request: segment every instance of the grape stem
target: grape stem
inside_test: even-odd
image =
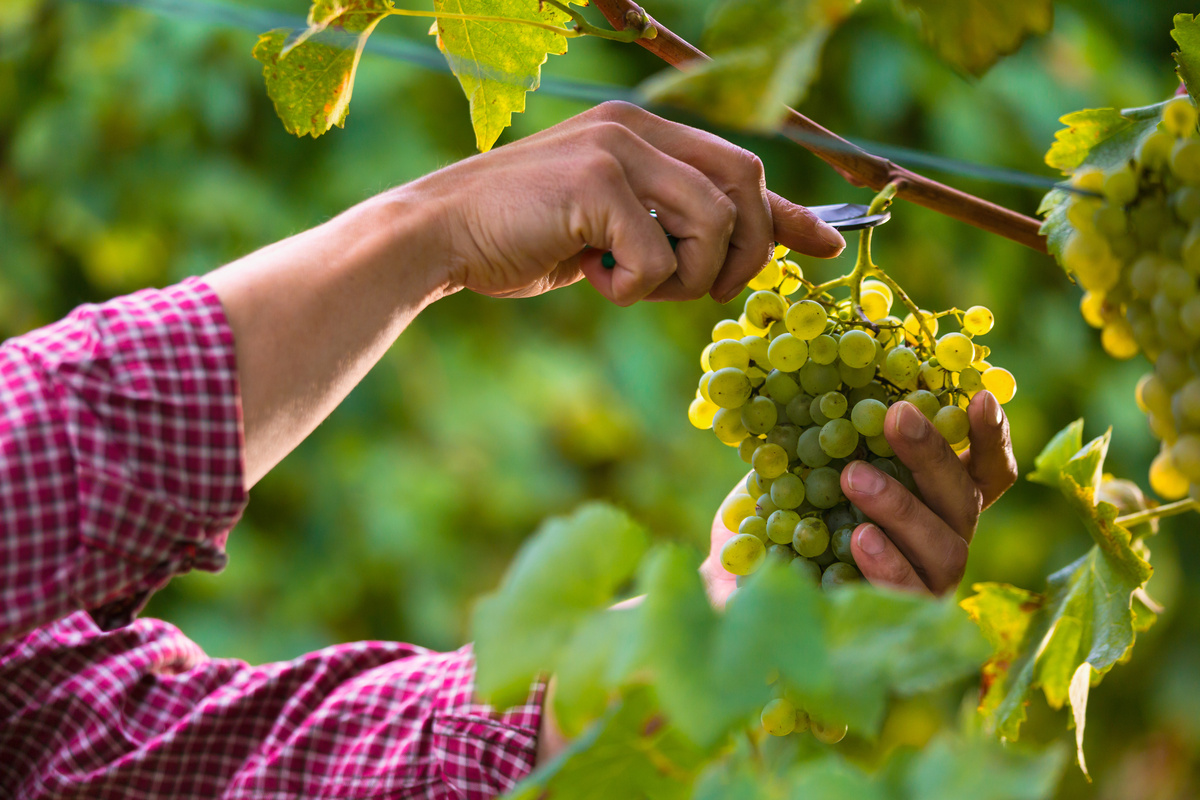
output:
[[[989,232],[997,234],[1043,253],[1047,251],[1046,239],[1039,232],[1040,224],[1038,220],[935,181],[899,166],[886,159],[864,151],[791,108],[787,108],[782,130],[797,143],[822,159],[853,185],[879,189],[894,181],[901,182],[900,197]],[[615,29],[621,30],[633,23],[655,29],[655,37],[643,36],[637,40],[638,44],[669,64],[682,70],[695,67],[710,59],[706,54],[652,18],[632,0],[593,0],[593,4],[601,11]]]
[[[1188,499],[1175,502],[1117,517],[1115,523],[1127,528],[1195,510],[1200,510],[1200,501]]]

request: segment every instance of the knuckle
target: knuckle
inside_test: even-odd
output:
[[[889,486],[886,495],[886,504],[889,508],[891,516],[895,519],[904,522],[915,522],[921,510],[921,503],[916,496],[901,484],[893,482]]]
[[[964,576],[968,557],[968,545],[964,540],[955,537],[943,553],[943,561],[939,574],[945,576],[944,580],[939,588],[939,593],[954,590],[958,585]]]
[[[581,159],[580,167],[585,175],[594,180],[599,182],[601,186],[614,186],[625,179],[624,169],[620,159],[606,149],[600,148],[589,153],[585,158]]]
[[[738,148],[738,162],[741,170],[747,174],[756,184],[765,182],[765,169],[761,158],[751,151],[745,148]]]
[[[634,104],[625,101],[617,100],[610,100],[596,106],[593,110],[594,115],[603,119],[612,120],[617,120],[630,119],[635,113],[643,111]]]
[[[601,149],[611,151],[624,146],[628,143],[633,134],[626,126],[614,121],[605,120],[589,126],[586,130],[586,134],[592,144]]]

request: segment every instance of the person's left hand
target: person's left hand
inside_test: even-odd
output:
[[[874,584],[939,595],[954,591],[964,574],[968,548],[981,513],[1016,482],[1017,470],[1011,447],[1008,424],[999,403],[985,390],[974,397],[968,409],[971,447],[958,456],[918,409],[904,401],[889,408],[884,433],[899,459],[911,470],[921,498],[865,462],[853,462],[844,469],[841,480],[845,496],[874,521],[857,526],[851,542],[854,557],[865,578]],[[719,558],[722,545],[735,534],[726,529],[718,514],[712,524],[710,553],[700,568],[713,604],[721,608],[735,587],[736,577],[723,569]]]

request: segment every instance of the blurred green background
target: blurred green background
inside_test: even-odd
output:
[[[229,540],[230,566],[221,575],[189,574],[158,594],[148,610],[179,625],[213,655],[275,661],[339,641],[386,637],[447,649],[465,642],[472,599],[493,587],[523,538],[544,518],[595,497],[627,507],[657,535],[703,545],[714,509],[744,468],[733,452],[688,425],[685,414],[711,324],[738,312],[709,301],[617,309],[581,284],[543,298],[503,302],[460,293],[427,310],[341,408],[254,490],[248,512]],[[449,74],[368,53],[361,66],[347,127],[315,140],[289,137],[275,117],[250,51],[255,33],[219,23],[79,1],[0,0],[0,338],[58,319],[76,305],[195,275],[321,221],[369,195],[471,154],[474,142],[464,97]],[[870,3],[832,38],[804,112],[840,133],[967,160],[1049,174],[1040,161],[1062,114],[1081,107],[1145,105],[1172,93],[1170,18],[1183,4],[1143,0],[1058,2],[1054,33],[1032,41],[978,82],[968,82],[936,60],[883,2]],[[986,343],[1019,380],[1019,395],[1008,407],[1022,470],[1053,432],[1083,414],[1091,436],[1115,427],[1110,469],[1141,481],[1156,447],[1131,396],[1143,362],[1113,363],[1076,313],[1079,293],[1048,258],[919,208],[901,205],[877,240],[876,259],[926,307],[989,305],[999,321]],[[1195,796],[1200,735],[1200,623],[1195,613],[1200,576],[1195,517],[1170,519],[1154,542],[1152,593],[1168,610],[1135,651],[1092,695],[1086,744],[1096,784],[1069,772],[1062,797],[1167,798]],[[967,580],[1000,580],[1032,588],[1087,549],[1090,540],[1049,491],[1023,481],[982,520]],[[864,201],[867,197],[797,146],[763,137],[732,137],[763,156],[772,188],[801,203]],[[551,58],[544,75],[632,86],[662,66],[638,47],[575,39],[567,56]],[[588,107],[539,91],[504,140],[538,131]],[[649,10],[684,36],[698,40],[707,4],[698,0],[654,0]],[[1037,208],[1037,192],[950,176],[953,184],[1027,213]],[[1064,736],[1066,714],[1034,705],[1027,735],[1036,742]],[[889,733],[904,741],[950,710],[917,703]],[[430,49],[426,23],[392,19],[379,32]],[[305,0],[249,0],[243,5],[303,15]],[[836,263],[805,262],[809,275],[828,276],[849,266],[845,255]]]

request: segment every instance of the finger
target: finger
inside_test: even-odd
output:
[[[969,543],[982,508],[980,492],[963,464],[946,441],[923,414],[912,403],[900,402],[890,408],[885,419],[884,433],[889,443],[902,463],[909,469],[926,505]]]
[[[1017,464],[1013,454],[1008,422],[999,403],[990,392],[980,391],[972,400],[968,408],[971,446],[960,457],[981,495],[981,508],[987,508],[1016,482],[1018,474]]]
[[[607,103],[595,110],[597,115],[627,126],[654,147],[701,170],[734,202],[738,213],[738,223],[730,240],[729,257],[712,291],[714,298],[723,301],[735,296],[766,263],[773,243],[777,241],[800,252],[819,257],[833,257],[846,246],[840,234],[809,211],[767,191],[761,161],[750,152],[712,134],[663,119],[631,104]]]
[[[811,256],[821,258],[832,258],[837,256],[845,249],[845,241],[841,234],[818,217],[810,209],[793,203],[773,193],[768,193],[774,225],[775,240],[792,250]]]
[[[843,470],[841,484],[846,497],[867,516],[885,529],[888,537],[930,589],[937,593],[957,585],[965,569],[967,550],[965,539],[900,483],[865,462],[855,460]]]
[[[592,285],[603,295],[619,305],[627,306],[644,298],[675,272],[677,261],[665,233],[648,213],[630,187],[618,162],[614,157],[612,162],[620,173],[601,178],[595,202],[586,204],[585,218],[579,223],[582,240],[595,249],[579,255],[579,267]],[[606,269],[601,262],[603,250],[610,250],[616,262],[612,269]],[[596,169],[615,169],[608,165]]]
[[[927,594],[931,592],[908,561],[880,528],[870,523],[865,523],[857,527],[851,539],[852,553],[858,567],[868,581],[877,586],[887,586]]]

